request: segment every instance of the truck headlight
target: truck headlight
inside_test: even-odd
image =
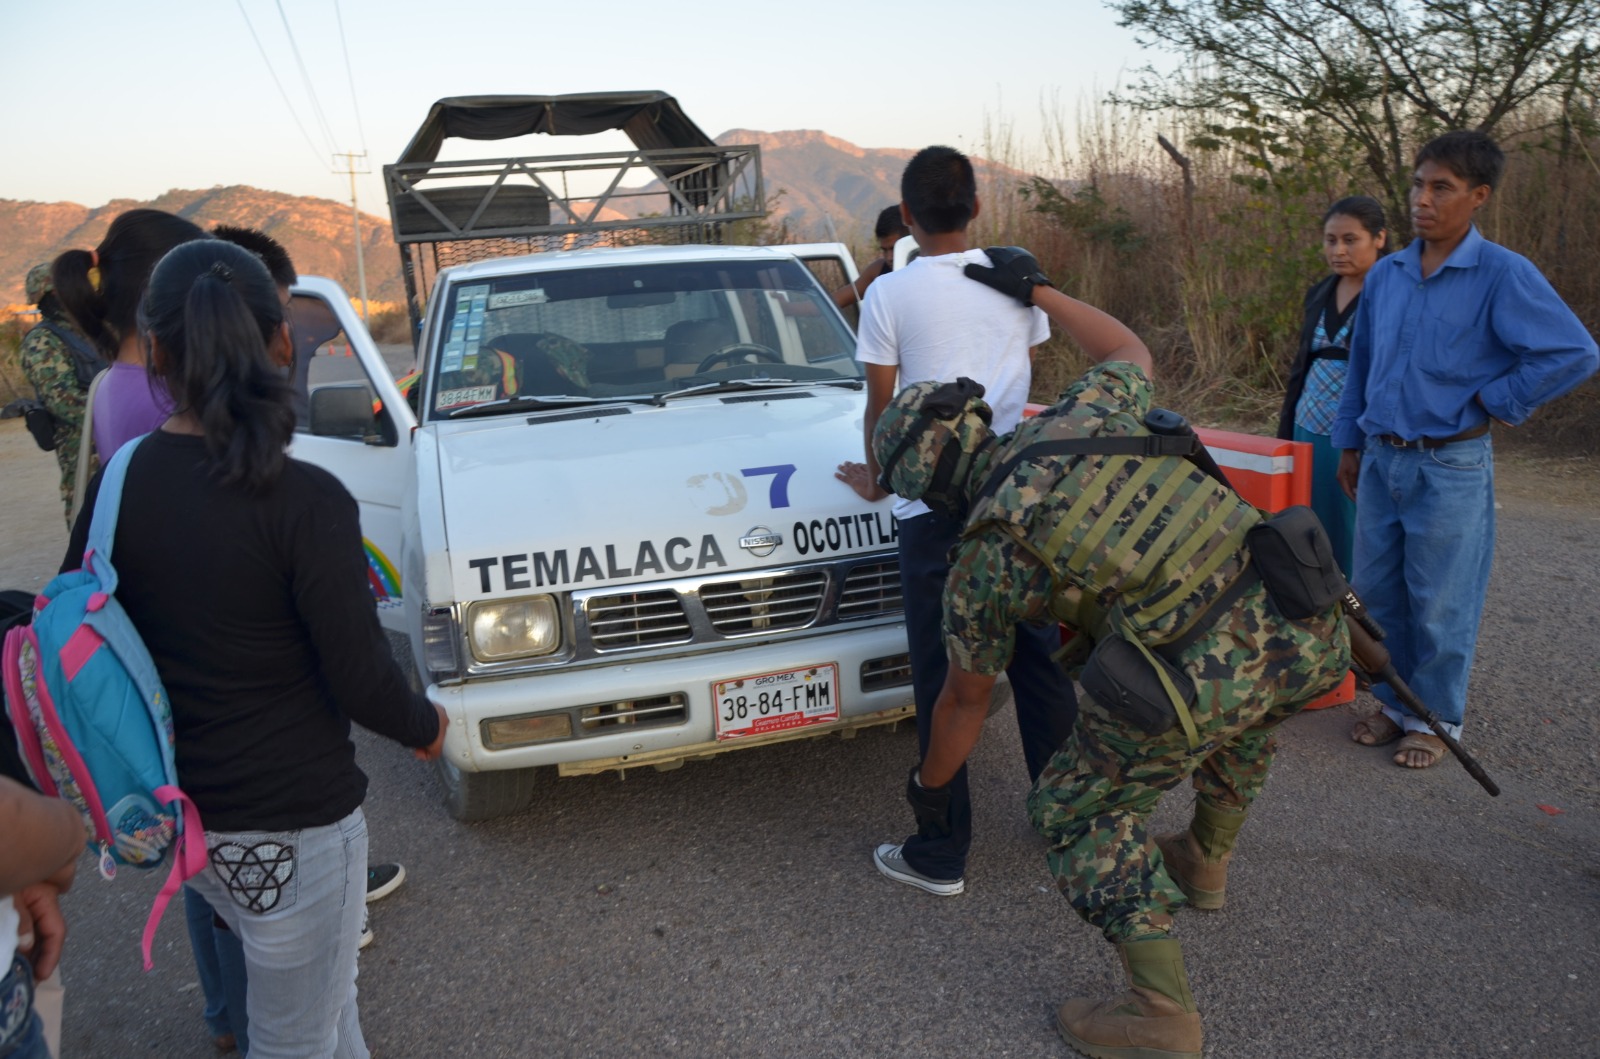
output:
[[[469,640],[475,658],[482,662],[495,662],[550,654],[560,647],[560,623],[554,599],[549,594],[509,600],[479,602],[471,605],[467,613]]]

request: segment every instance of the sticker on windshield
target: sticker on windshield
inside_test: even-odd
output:
[[[459,341],[450,341],[445,347],[441,364],[441,372],[455,372],[461,370],[464,353],[464,344]]]
[[[489,296],[487,302],[488,309],[493,310],[510,307],[533,304],[543,304],[548,302],[548,296],[543,289],[536,288],[528,290],[496,293]]]
[[[441,391],[436,402],[436,410],[441,411],[457,407],[494,400],[496,396],[496,387],[491,385]]]

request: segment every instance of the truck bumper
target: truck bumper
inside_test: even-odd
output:
[[[431,686],[426,695],[450,716],[443,753],[459,770],[474,772],[556,765],[562,774],[587,773],[649,765],[667,769],[687,760],[741,748],[836,732],[848,734],[861,727],[909,718],[913,711],[903,623],[830,633],[810,638],[681,657]],[[790,730],[721,741],[716,739],[712,684],[721,681],[831,662],[838,665],[838,720]],[[532,715],[565,714],[573,717],[571,737],[524,746],[496,747],[485,744],[485,721]],[[647,719],[635,724],[622,722],[603,712],[614,706],[624,708],[639,702],[674,702],[666,721]],[[593,728],[579,718],[602,710],[602,720]],[[893,662],[905,664],[897,674]]]

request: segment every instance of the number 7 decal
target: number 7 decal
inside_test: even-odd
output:
[[[789,507],[788,484],[796,469],[794,464],[741,469],[741,474],[748,478],[767,476],[774,476],[769,488],[769,504],[773,509]]]

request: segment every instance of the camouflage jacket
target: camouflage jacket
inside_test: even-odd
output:
[[[1202,615],[1246,567],[1243,533],[1258,520],[1254,509],[1181,457],[1043,456],[1020,462],[990,490],[982,489],[994,469],[1035,442],[1063,438],[1143,435],[1152,395],[1150,379],[1128,362],[1095,366],[1067,390],[1049,411],[1026,421],[985,455],[969,479],[977,496],[962,541],[957,547],[944,594],[944,635],[950,660],[970,672],[995,675],[1009,662],[1018,621],[1058,621],[1098,638],[1111,626],[1153,645],[1172,640]]]
[[[60,492],[65,507],[69,512],[85,412],[87,391],[79,385],[73,354],[62,339],[43,326],[35,326],[24,336],[20,349],[20,359],[23,372],[36,391],[39,399],[57,420],[55,453],[61,473]],[[51,321],[59,326],[71,327],[71,323],[62,316]]]

